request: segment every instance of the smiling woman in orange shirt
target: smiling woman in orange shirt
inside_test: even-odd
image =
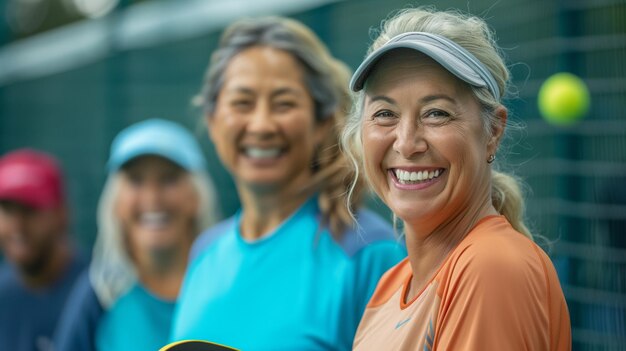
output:
[[[420,8],[403,11],[386,22],[379,37],[375,40],[367,56],[352,78],[351,89],[357,93],[356,106],[343,135],[344,147],[377,194],[403,223],[409,257],[387,272],[380,281],[360,323],[353,347],[357,350],[570,350],[571,340],[568,310],[555,270],[548,257],[534,242],[522,219],[523,202],[519,186],[513,177],[493,169],[495,156],[507,124],[507,110],[500,101],[507,89],[508,71],[488,28],[482,19],[457,13]]]

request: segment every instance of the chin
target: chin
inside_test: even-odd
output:
[[[425,213],[423,211],[419,211],[415,210],[415,206],[412,206],[408,205],[400,207],[390,207],[392,211],[395,215],[399,219],[405,222],[416,222],[424,219],[433,216]]]
[[[270,178],[266,178],[250,180],[247,180],[243,183],[249,188],[262,192],[275,191],[283,187],[286,181],[282,180],[278,180],[274,177]]]
[[[31,276],[36,276],[45,270],[48,263],[47,258],[43,255],[36,257],[29,257],[18,261],[17,264],[20,270],[25,274]]]
[[[173,250],[177,247],[176,243],[164,243],[160,242],[162,243],[153,243],[145,247],[146,251],[150,252],[152,256],[153,255],[167,254]]]

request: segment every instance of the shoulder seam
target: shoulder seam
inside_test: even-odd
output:
[[[233,222],[235,217],[233,216],[218,223],[207,229],[199,235],[196,238],[190,252],[189,263],[198,257],[199,257],[206,248],[218,239],[217,237],[220,231],[225,232],[225,228],[228,228]]]

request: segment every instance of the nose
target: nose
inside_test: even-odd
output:
[[[261,134],[270,134],[276,131],[276,122],[273,117],[271,109],[269,104],[263,103],[258,103],[251,114],[248,121],[247,130],[249,132]]]
[[[140,196],[140,201],[143,207],[147,209],[152,209],[157,208],[160,204],[162,200],[163,194],[162,196],[163,191],[162,186],[158,181],[152,180],[147,182],[141,187]]]
[[[393,146],[394,151],[396,152],[406,159],[409,159],[416,155],[424,152],[428,149],[428,145],[424,137],[424,130],[414,118],[402,118],[395,131],[395,139]]]

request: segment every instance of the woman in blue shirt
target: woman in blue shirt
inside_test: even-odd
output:
[[[217,215],[213,188],[205,171],[205,163],[200,148],[192,135],[181,126],[171,121],[151,119],[133,125],[120,132],[113,141],[108,167],[109,176],[101,197],[98,212],[98,234],[89,271],[77,284],[69,300],[56,340],[56,351],[89,351],[157,350],[167,342],[176,300],[188,261],[189,249],[198,233],[215,222]]]
[[[346,196],[353,174],[338,146],[339,135],[349,109],[348,70],[344,64],[332,57],[324,45],[308,28],[293,20],[272,17],[242,20],[231,25],[224,31],[218,48],[213,54],[200,96],[210,137],[222,162],[233,177],[240,197],[242,208],[236,215],[204,233],[195,243],[176,313],[171,341],[187,339],[202,339],[246,350],[348,350],[366,304],[380,276],[405,256],[405,250],[394,237],[391,227],[378,216],[367,210],[356,211],[356,223],[350,215],[349,207],[358,208],[362,186],[359,182],[351,192],[356,195],[348,205]]]

